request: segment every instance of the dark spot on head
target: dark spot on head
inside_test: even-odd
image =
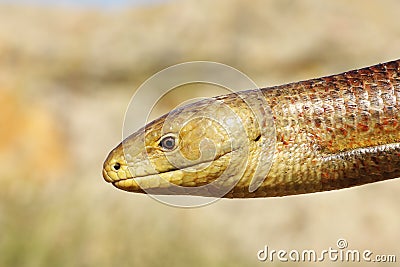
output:
[[[114,171],[118,171],[119,170],[121,166],[120,163],[116,162],[117,163],[114,163],[112,167]]]

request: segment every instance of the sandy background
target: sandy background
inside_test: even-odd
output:
[[[289,263],[258,262],[256,253],[266,245],[273,249],[310,249],[321,250],[336,246],[337,238],[346,238],[350,249],[369,249],[378,254],[395,254],[400,261],[400,184],[397,180],[340,191],[274,199],[242,200],[222,200],[212,205],[196,209],[179,209],[160,204],[147,196],[124,193],[105,183],[101,175],[102,164],[107,154],[121,140],[124,112],[135,89],[151,75],[167,66],[191,60],[209,60],[224,63],[243,71],[261,86],[273,85],[335,73],[400,58],[400,2],[393,0],[340,0],[332,1],[246,0],[196,1],[189,0],[107,9],[88,7],[59,7],[0,4],[0,266],[293,266]],[[177,104],[175,99],[163,102],[163,109],[167,110]]]

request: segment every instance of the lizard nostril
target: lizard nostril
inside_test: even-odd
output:
[[[112,167],[112,168],[114,171],[118,171],[119,170],[121,166],[120,163],[116,162],[118,163],[115,163]]]

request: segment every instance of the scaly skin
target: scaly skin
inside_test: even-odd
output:
[[[400,177],[400,131],[399,126],[400,90],[400,60],[336,75],[258,90],[252,90],[221,96],[198,102],[173,111],[149,124],[126,139],[111,152],[104,163],[103,173],[104,179],[120,189],[133,192],[145,192],[155,194],[184,194],[238,198],[269,197],[308,193],[345,188]],[[166,135],[173,135],[178,145],[172,151],[166,151],[160,147],[159,141]],[[256,170],[264,172],[260,185],[252,190],[250,186]]]

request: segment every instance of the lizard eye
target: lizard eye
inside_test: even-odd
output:
[[[159,146],[165,151],[172,151],[176,146],[176,138],[173,136],[167,136],[163,138],[162,138],[160,142],[159,141]]]

